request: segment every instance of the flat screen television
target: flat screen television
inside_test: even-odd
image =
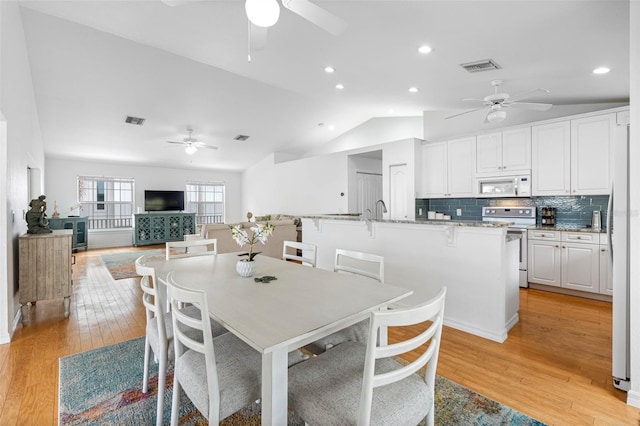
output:
[[[172,191],[166,190],[162,191],[156,190],[145,190],[145,211],[184,211],[184,191]]]

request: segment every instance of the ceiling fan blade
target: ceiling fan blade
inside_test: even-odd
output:
[[[185,143],[184,142],[170,141],[166,141],[167,143],[172,144],[185,145]]]
[[[209,145],[202,142],[194,142],[193,145],[194,146],[198,148],[202,148],[209,149],[217,150],[218,148],[217,146]]]
[[[314,4],[307,0],[282,0],[283,6],[326,31],[335,36],[342,34],[347,28],[347,22],[336,16],[328,12],[324,9]]]
[[[540,93],[544,93],[547,94],[551,92],[547,89],[546,89],[536,88],[538,89],[531,90],[531,91],[520,94],[514,96],[509,99],[511,102],[515,102],[523,99],[528,98]]]
[[[550,109],[553,105],[552,104],[540,103],[515,102],[504,103],[504,106],[534,110],[539,111],[546,111]]]
[[[266,45],[267,39],[267,35],[268,27],[262,27],[249,23],[249,28],[250,48],[252,51],[256,51],[264,49]]]
[[[448,119],[456,117],[470,113],[477,111],[483,110],[485,109],[483,106],[482,108],[478,108],[471,110],[466,111],[456,114],[446,117],[444,118],[447,119]]]

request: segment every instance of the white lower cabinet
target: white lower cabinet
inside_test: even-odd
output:
[[[600,244],[600,234],[596,233],[580,232],[529,230],[528,235],[528,282],[593,293],[613,294],[606,289],[611,286],[608,282],[611,274],[607,272],[608,262],[608,247]]]

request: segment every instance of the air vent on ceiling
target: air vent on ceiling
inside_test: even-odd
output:
[[[491,59],[479,61],[461,64],[460,64],[464,69],[471,73],[499,69],[501,68],[496,62]]]
[[[142,124],[146,121],[145,120],[144,118],[135,117],[131,116],[127,116],[125,120],[126,123],[137,125],[144,125]]]
[[[245,141],[250,137],[246,135],[242,135],[240,134],[233,138],[233,139],[237,141]]]

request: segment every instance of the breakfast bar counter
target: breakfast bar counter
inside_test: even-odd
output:
[[[398,303],[399,307],[412,305],[431,299],[443,285],[448,287],[444,324],[498,342],[506,340],[509,329],[518,322],[519,296],[518,276],[519,244],[517,240],[506,239],[509,222],[490,222],[435,220],[362,220],[360,216],[324,215],[302,216],[302,241],[317,245],[317,268],[333,269],[335,250],[339,248],[382,255],[385,259],[385,283],[412,289],[414,294]]]

